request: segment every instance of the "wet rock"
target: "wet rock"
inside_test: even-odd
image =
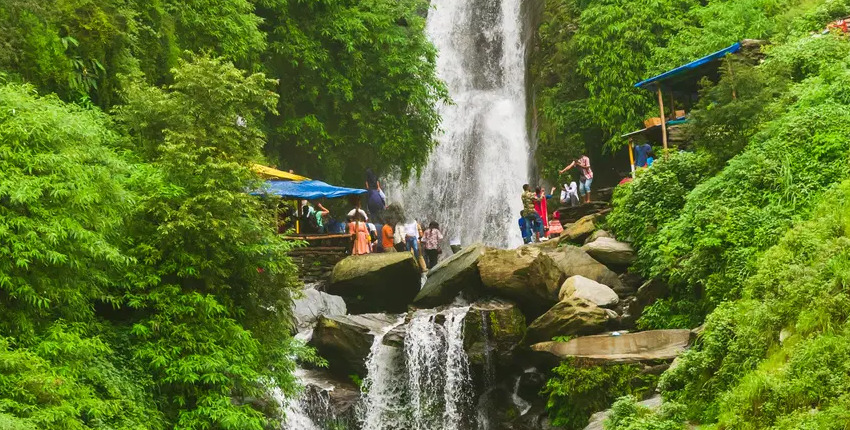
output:
[[[600,307],[607,308],[611,308],[617,305],[619,301],[619,297],[612,289],[607,286],[581,276],[574,276],[567,279],[562,286],[559,295],[561,301],[568,298],[574,297],[584,299],[589,301]]]
[[[293,300],[293,312],[296,322],[296,326],[299,332],[304,332],[312,329],[315,323],[321,315],[343,315],[347,314],[345,302],[341,297],[332,295],[310,288],[302,290],[302,296]]]
[[[488,250],[480,257],[478,265],[481,278],[486,288],[496,295],[515,301],[527,318],[534,318],[540,315],[556,302],[562,278],[561,272],[550,257],[538,247],[524,246],[514,250]]]
[[[443,261],[429,271],[426,282],[414,299],[414,303],[420,306],[429,307],[434,307],[451,303],[461,291],[469,292],[471,297],[477,296],[483,288],[478,268],[478,261],[487,249],[483,244],[476,244],[465,248],[458,253]]]
[[[598,261],[610,267],[621,268],[628,267],[636,258],[636,253],[630,244],[618,241],[609,237],[601,237],[587,244],[582,247],[589,255]]]
[[[376,333],[384,330],[399,319],[399,315],[379,314],[322,316],[318,320],[309,344],[317,349],[318,353],[329,362],[329,371],[344,377],[350,374],[366,375],[365,362],[368,356]]]
[[[558,359],[573,358],[578,358],[589,361],[603,363],[647,363],[661,361],[672,361],[689,346],[690,330],[655,330],[643,332],[614,335],[585,336],[572,339],[567,342],[543,342],[531,346],[532,350],[538,352],[552,355]]]
[[[516,347],[522,342],[526,328],[526,321],[524,316],[517,306],[510,302],[499,300],[490,300],[475,303],[470,308],[464,320],[464,346],[472,366],[484,365],[489,360],[493,363],[511,363]]]
[[[326,370],[309,369],[296,369],[295,375],[304,390],[299,401],[307,414],[325,428],[337,423],[348,423],[352,424],[356,422],[356,406],[360,398],[360,389],[349,380],[336,377]]]
[[[558,336],[570,336],[595,334],[604,331],[610,318],[606,311],[585,299],[571,297],[559,302],[544,314],[532,322],[528,327],[525,342],[528,344],[549,341]]]
[[[614,291],[622,298],[629,296],[635,295],[638,289],[645,281],[642,276],[633,272],[627,271],[620,275],[619,278],[622,284],[621,288],[613,287]]]
[[[582,276],[607,286],[615,290],[624,287],[618,275],[607,267],[594,259],[579,247],[567,245],[552,249],[547,250],[547,255],[549,255],[563,274],[565,279],[574,276]]]
[[[419,267],[411,253],[380,253],[361,256],[353,256],[345,258],[334,267],[327,293],[341,296],[345,301],[350,312],[356,314],[375,312],[390,312],[397,313],[404,312],[419,291],[421,279]]]

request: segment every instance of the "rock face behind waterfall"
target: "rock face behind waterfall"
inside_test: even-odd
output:
[[[341,261],[334,267],[328,292],[343,297],[350,312],[356,314],[374,312],[386,312],[397,313],[404,312],[419,290],[420,284],[420,268],[411,253],[382,253],[348,257]]]
[[[478,267],[479,258],[488,250],[483,244],[475,244],[464,249],[447,259],[441,262],[428,273],[428,277],[423,287],[414,300],[418,306],[432,307],[451,303],[458,294],[462,291],[468,292],[472,296],[479,294],[483,287]]]
[[[323,316],[319,319],[315,326],[312,338],[309,344],[317,349],[320,355],[328,361],[330,370],[334,373],[344,377],[350,374],[365,375],[366,370],[365,365],[366,360],[369,355],[376,332],[398,320],[399,316],[382,314],[366,314],[362,315]]]
[[[515,351],[524,337],[526,328],[526,320],[521,311],[512,303],[500,300],[489,300],[472,304],[464,320],[464,348],[467,353],[471,366],[483,366],[489,360],[499,364],[506,364],[511,362]]]
[[[514,250],[489,250],[480,258],[478,266],[483,284],[495,294],[516,301],[527,318],[534,318],[542,314],[556,302],[562,279],[562,275],[555,263],[543,250],[537,247],[525,246]]]

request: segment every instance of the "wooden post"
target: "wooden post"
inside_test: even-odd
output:
[[[665,114],[663,100],[663,95],[660,84],[657,87],[657,93],[658,99],[661,118],[662,136],[663,149],[665,160],[668,155],[668,141]]]
[[[733,70],[731,61],[730,60],[730,55],[727,54],[726,59],[728,69],[730,77],[732,81],[731,83],[732,85],[732,92],[733,100],[737,100],[737,95],[735,86],[735,82]]]
[[[631,137],[630,136],[628,146],[631,170],[631,174],[634,179],[635,176],[635,161],[633,149],[633,138]]]
[[[300,217],[298,204],[298,200],[297,199],[293,201],[293,205],[295,209],[295,213],[294,211],[295,217],[295,232],[296,234],[300,234],[301,230],[300,229]]]

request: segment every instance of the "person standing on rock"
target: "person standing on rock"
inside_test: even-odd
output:
[[[529,184],[524,184],[522,197],[523,208],[522,215],[526,222],[526,228],[530,228],[533,232],[536,241],[539,241],[543,233],[543,221],[535,209],[535,204],[539,199],[531,189]]]
[[[590,203],[591,200],[590,191],[593,178],[593,174],[590,163],[590,158],[583,154],[582,157],[577,160],[575,160],[569,165],[560,171],[561,174],[574,167],[578,166],[580,170],[579,181],[579,193],[584,199],[584,203]]]
[[[426,265],[429,270],[436,266],[439,258],[440,248],[440,243],[444,238],[442,233],[439,229],[439,224],[433,220],[429,225],[429,227],[423,233],[422,241],[425,255]]]

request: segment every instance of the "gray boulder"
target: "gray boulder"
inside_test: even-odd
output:
[[[608,238],[615,238],[612,234],[605,230],[595,230],[585,241],[585,244],[590,243],[598,239],[603,237]]]
[[[683,352],[689,346],[690,330],[655,330],[642,332],[617,335],[605,335],[580,337],[572,339],[567,342],[543,342],[531,346],[532,350],[540,353],[551,354],[558,359],[573,358],[579,358],[587,361],[605,364],[616,363],[648,363],[662,361],[670,362]]]
[[[344,300],[340,297],[324,293],[312,288],[302,290],[302,296],[293,300],[293,314],[295,318],[297,331],[302,333],[311,330],[314,325],[320,316],[325,315],[345,315],[347,312]]]
[[[330,371],[344,377],[350,374],[366,375],[365,363],[371,349],[376,333],[382,333],[395,323],[400,320],[401,315],[377,314],[365,314],[361,315],[350,315],[322,316],[318,320],[309,344],[315,348],[321,356],[328,361]]]
[[[619,297],[611,288],[582,276],[574,276],[567,279],[562,286],[559,295],[559,300],[562,301],[567,298],[574,297],[584,299],[589,301],[600,307],[609,308],[616,306],[619,302]]]
[[[546,251],[566,278],[574,276],[582,276],[607,286],[615,290],[621,289],[625,288],[618,275],[603,264],[594,259],[579,247],[568,245],[552,249]]]
[[[404,312],[419,291],[421,280],[421,271],[411,253],[403,252],[401,253],[379,253],[362,256],[353,256],[345,258],[334,267],[328,292],[340,296],[345,300],[350,313],[357,314],[375,312],[386,312],[397,313]]]
[[[606,265],[620,268],[629,266],[637,258],[634,250],[630,244],[608,237],[601,237],[587,244],[582,247],[589,255],[598,261]]]
[[[552,259],[539,247],[524,246],[513,250],[488,250],[480,257],[478,265],[482,281],[485,287],[498,296],[510,299],[516,302],[527,318],[537,317],[543,313],[556,302],[562,279],[562,274]]]
[[[429,271],[426,282],[414,299],[415,304],[425,307],[434,307],[451,303],[461,291],[467,291],[475,295],[484,289],[478,269],[478,261],[487,249],[483,244],[476,244],[465,248],[458,253],[443,261]]]
[[[525,343],[529,344],[549,341],[558,336],[569,336],[594,334],[603,332],[608,324],[610,317],[606,311],[587,300],[575,297],[571,297],[559,302],[548,311],[530,324],[527,329]]]

